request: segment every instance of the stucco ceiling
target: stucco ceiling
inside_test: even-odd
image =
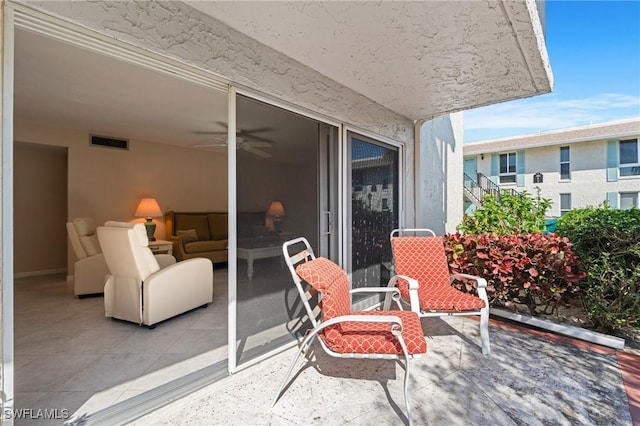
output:
[[[275,2],[253,1],[190,1],[186,3],[266,45],[308,66],[396,112],[413,119],[429,118],[444,113],[549,92],[552,86],[552,78],[541,28],[535,9],[535,1],[492,1],[283,1]]]

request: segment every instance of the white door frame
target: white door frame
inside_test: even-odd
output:
[[[1,296],[0,307],[2,332],[0,387],[3,413],[14,408],[14,327],[13,218],[13,117],[15,30],[22,29],[46,36],[93,52],[137,65],[158,72],[212,89],[228,93],[230,104],[235,101],[235,93],[230,89],[229,82],[219,77],[155,53],[152,53],[87,29],[16,3],[2,2],[2,145],[1,151],[2,177],[1,192],[2,203],[0,216],[1,228]],[[235,144],[235,108],[229,111],[229,120],[230,144]],[[235,309],[229,309],[229,329],[235,329]],[[235,349],[230,343],[229,352]],[[230,149],[229,152],[235,153],[235,149]]]
[[[351,239],[351,212],[347,210],[351,207],[351,191],[350,187],[351,179],[349,175],[351,168],[348,146],[349,134],[360,135],[365,137],[394,147],[398,149],[398,219],[399,227],[403,227],[405,210],[404,203],[404,197],[405,187],[403,175],[405,160],[405,144],[353,126],[345,125],[343,129],[342,148],[341,179],[343,183],[342,204],[342,211],[343,217],[341,230],[343,237],[341,241],[342,245],[342,254],[341,263],[347,270],[350,279],[352,262],[350,249],[348,250]]]

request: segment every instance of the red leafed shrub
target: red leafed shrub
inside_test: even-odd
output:
[[[536,313],[538,306],[544,306],[544,311],[554,310],[563,296],[574,295],[579,291],[578,283],[586,274],[579,269],[577,257],[571,248],[568,239],[555,234],[523,233],[508,235],[487,234],[469,235],[456,233],[446,235],[444,240],[451,273],[467,273],[485,278],[488,284],[487,290],[491,305],[516,309],[516,304],[526,304],[532,316]],[[457,283],[456,286],[463,291],[473,291],[473,287],[465,283]]]

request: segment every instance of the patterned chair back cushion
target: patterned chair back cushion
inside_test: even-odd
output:
[[[485,305],[485,301],[471,294],[462,292],[451,286],[449,269],[442,238],[435,236],[415,236],[391,237],[396,275],[404,275],[415,279],[419,282],[418,295],[421,310],[425,311],[436,310],[460,312],[459,311],[482,309]],[[408,283],[404,280],[398,279],[398,287],[403,298],[409,299]]]
[[[419,294],[421,300],[428,287],[432,289],[439,287],[450,287],[450,273],[445,253],[444,244],[441,237],[433,236],[403,236],[401,237],[392,237],[391,241],[394,257],[395,273],[399,275],[405,275],[415,279],[420,283]],[[408,299],[408,286],[405,280],[399,280],[398,286],[403,297]]]
[[[333,262],[323,257],[320,257],[300,264],[296,268],[296,274],[310,285],[322,295],[321,300],[322,320],[326,321],[339,316],[351,314],[349,285],[347,276],[343,269]],[[324,332],[326,342],[331,346],[335,346],[339,344],[342,332],[340,326],[336,325],[337,326],[327,327]]]

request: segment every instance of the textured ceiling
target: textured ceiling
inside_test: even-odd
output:
[[[186,1],[189,5],[219,20],[254,39],[308,66],[396,112],[413,119],[427,118],[441,114],[551,91],[552,79],[541,29],[535,10],[535,1],[523,1],[368,1],[364,2],[318,1],[313,2],[291,1],[272,2],[254,1]]]

